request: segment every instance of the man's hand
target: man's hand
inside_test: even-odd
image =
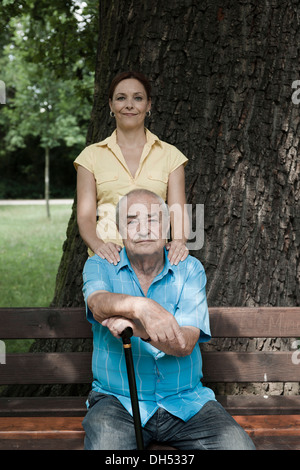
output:
[[[120,316],[116,316],[105,319],[102,323],[102,325],[108,328],[114,337],[120,338],[121,333],[128,327],[131,327],[133,331],[133,336],[137,336],[142,338],[145,339],[147,338],[147,334],[144,329],[144,328],[138,326],[134,321],[124,317]]]
[[[158,343],[165,344],[163,343],[177,344],[180,348],[184,349],[186,344],[184,336],[174,316],[165,309],[159,304],[150,298],[136,297],[135,312],[136,319],[138,319],[148,335],[154,343]]]

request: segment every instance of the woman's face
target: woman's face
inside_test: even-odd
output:
[[[109,102],[110,108],[115,115],[117,126],[125,128],[132,128],[141,126],[144,126],[144,122],[146,114],[151,108],[151,99],[148,99],[145,89],[141,82],[133,78],[129,78],[121,81],[116,87],[112,98]]]

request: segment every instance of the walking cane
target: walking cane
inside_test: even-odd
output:
[[[133,334],[132,328],[128,327],[127,326],[121,334],[124,350],[126,362],[127,373],[129,385],[130,393],[133,415],[135,431],[136,439],[137,446],[138,450],[144,450],[144,445],[143,440],[141,423],[137,392],[134,368],[132,355],[131,342],[130,338]]]

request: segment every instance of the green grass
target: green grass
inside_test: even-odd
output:
[[[51,218],[46,218],[46,210],[44,206],[35,205],[27,206],[0,206],[0,307],[40,307],[49,306],[53,298],[55,286],[56,275],[62,254],[62,245],[66,238],[66,231],[71,212],[71,204],[50,206]],[[34,340],[5,340],[6,353],[24,352],[29,349]]]
[[[48,306],[53,298],[55,285],[56,275],[62,254],[62,246],[65,239],[67,226],[71,213],[71,205],[50,205],[51,219],[46,218],[46,210],[44,206],[35,205],[27,206],[0,206],[0,307],[39,307]]]

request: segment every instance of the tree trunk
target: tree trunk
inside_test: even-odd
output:
[[[153,88],[152,116],[146,126],[162,139],[177,146],[190,160],[186,168],[186,190],[188,204],[204,204],[205,238],[203,248],[190,253],[201,260],[206,270],[208,302],[210,306],[294,306],[300,303],[299,235],[300,231],[299,189],[299,105],[294,103],[292,84],[298,78],[295,74],[298,64],[297,48],[300,41],[300,21],[298,1],[270,0],[224,0],[218,3],[214,1],[174,0],[174,2],[102,0],[100,10],[100,32],[97,58],[94,103],[87,144],[101,140],[112,132],[114,123],[109,114],[107,90],[111,79],[119,72],[132,69],[142,71],[150,78]],[[87,256],[85,247],[79,235],[76,222],[76,198],[57,277],[53,306],[83,306],[82,287],[82,268]],[[266,341],[254,339],[233,344],[228,340],[223,341],[222,347],[272,349],[286,346],[275,339]],[[291,393],[290,387],[283,384],[273,393]],[[223,391],[228,392],[230,384]]]
[[[49,148],[48,145],[45,149],[45,170],[44,175],[45,197],[46,209],[47,217],[50,218],[50,205],[49,201],[50,189],[50,161]]]

